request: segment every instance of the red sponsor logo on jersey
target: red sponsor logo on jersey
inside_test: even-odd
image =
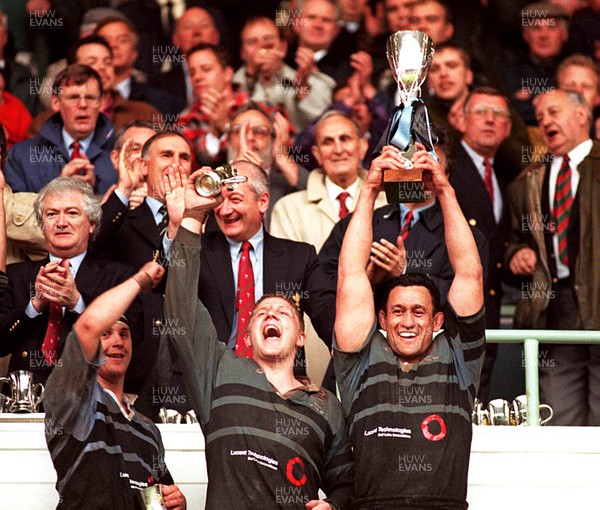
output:
[[[307,479],[305,472],[303,461],[300,457],[296,457],[289,460],[286,467],[286,475],[288,480],[294,485],[298,486],[302,486],[306,483]]]
[[[443,439],[446,435],[447,430],[446,425],[443,419],[437,414],[434,414],[429,416],[422,421],[421,428],[423,434],[426,439],[430,441],[439,441]],[[430,430],[429,424],[435,421],[439,426],[439,432],[434,434]]]

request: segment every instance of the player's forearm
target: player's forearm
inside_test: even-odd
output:
[[[120,284],[105,292],[92,301],[76,322],[74,327],[83,347],[87,359],[91,361],[95,358],[102,333],[111,327],[126,312],[141,290],[144,283],[144,276],[137,273]]]
[[[439,193],[437,197],[441,205],[444,223],[445,234],[445,238],[449,259],[455,274],[467,274],[473,272],[481,273],[482,269],[481,262],[475,241],[471,230],[458,203],[454,190],[450,186],[441,193]]]
[[[375,203],[378,193],[375,189],[366,183],[362,188],[353,214],[347,230],[344,236],[339,259],[338,274],[340,278],[357,273],[364,274],[368,263],[373,235],[372,220]]]

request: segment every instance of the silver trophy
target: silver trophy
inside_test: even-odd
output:
[[[152,485],[144,489],[140,489],[139,494],[144,506],[142,507],[146,510],[166,510],[166,506],[164,506],[162,491],[160,485]]]
[[[11,395],[8,401],[8,407],[7,411],[10,413],[33,413],[37,412],[38,407],[43,398],[44,388],[41,383],[33,385],[33,372],[20,370],[11,372],[8,378],[4,377],[0,379],[0,385],[6,382],[10,385],[11,391]]]
[[[229,191],[233,191],[236,185],[247,181],[247,177],[240,175],[235,167],[229,164],[225,164],[204,173],[194,180],[194,184],[196,191],[200,196],[207,197],[213,197],[221,194],[222,186],[226,186]]]
[[[401,103],[394,111],[388,129],[386,144],[398,147],[406,163],[406,169],[401,171],[390,169],[384,171],[384,187],[388,203],[423,202],[429,198],[429,193],[425,192],[422,177],[422,170],[415,168],[410,159],[416,151],[415,142],[422,143],[430,154],[439,160],[434,150],[427,110],[423,102],[420,98],[422,85],[425,79],[435,52],[433,42],[427,34],[417,31],[398,31],[387,39],[387,58],[399,91]]]
[[[527,400],[526,395],[519,395],[513,400],[512,405],[512,409],[515,416],[516,423],[519,425],[527,425]],[[539,411],[544,410],[548,412],[548,416],[540,421],[540,425],[544,425],[553,418],[553,409],[547,404],[539,404]]]

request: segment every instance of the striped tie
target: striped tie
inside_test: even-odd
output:
[[[253,270],[249,253],[252,246],[249,241],[244,241],[242,245],[238,268],[238,279],[236,305],[238,315],[235,351],[238,356],[252,358],[253,354],[251,346],[247,346],[244,338],[247,332],[250,316],[254,305],[255,297],[255,290]]]
[[[401,228],[399,233],[402,238],[403,242],[405,240],[408,235],[410,231],[412,221],[414,216],[412,210],[409,210],[407,214],[406,215],[404,222]]]
[[[553,216],[555,228],[555,233],[558,240],[558,255],[563,264],[568,265],[568,256],[567,233],[569,222],[569,217],[574,199],[571,190],[571,169],[569,163],[569,156],[565,155],[558,174],[556,184],[554,201]]]

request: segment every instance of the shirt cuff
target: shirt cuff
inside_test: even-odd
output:
[[[115,189],[114,192],[115,194],[123,204],[127,207],[129,206],[129,199],[121,192],[117,189]]]
[[[37,312],[32,303],[32,300],[30,300],[26,308],[25,312],[28,317],[33,319],[41,315],[43,313],[41,312]]]
[[[168,261],[170,261],[171,251],[173,240],[169,239],[167,234],[165,233],[163,237],[162,248],[163,246],[163,254],[164,258]]]
[[[86,305],[80,293],[80,296],[74,308],[69,311],[71,311],[76,313],[80,315],[81,314],[85,311]]]

